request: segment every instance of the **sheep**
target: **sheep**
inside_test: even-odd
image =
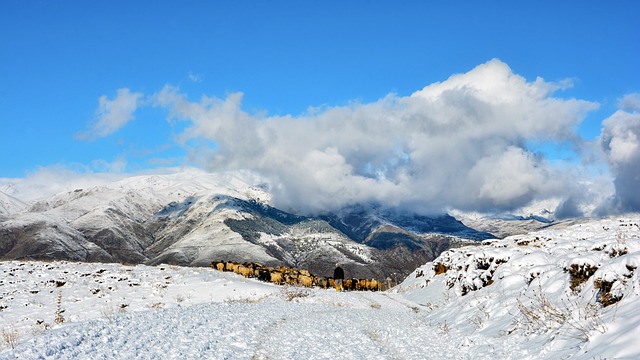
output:
[[[237,274],[240,274],[240,267],[243,265],[236,263],[232,265],[232,271]]]
[[[354,283],[354,279],[346,279],[343,283],[343,288],[346,290],[354,290],[355,288]]]
[[[251,277],[252,273],[252,269],[243,265],[239,265],[236,272],[237,273],[247,278]],[[234,270],[235,272],[235,269]]]
[[[357,282],[356,286],[356,290],[360,291],[367,290],[368,286],[368,280],[364,279],[359,279]]]
[[[233,271],[233,270],[235,263],[233,262],[227,262],[225,266],[225,271]]]
[[[325,289],[328,288],[329,284],[328,279],[324,277],[318,277],[320,278],[316,278],[315,284],[320,287]]]
[[[283,280],[283,273],[278,271],[272,271],[270,274],[270,281],[275,284],[282,284]]]
[[[298,284],[309,288],[313,286],[314,279],[310,276],[302,275],[298,277]]]
[[[285,282],[290,285],[296,285],[298,281],[298,276],[297,272],[288,272],[284,274],[284,276]]]
[[[271,279],[271,275],[268,268],[263,267],[257,270],[258,274],[257,278],[262,281],[269,282]]]
[[[373,291],[379,291],[381,288],[381,283],[377,282],[376,280],[372,278],[370,282],[369,281],[369,286],[368,290]]]
[[[281,266],[276,268],[264,266],[256,263],[246,262],[242,264],[234,262],[212,261],[210,267],[222,271],[232,271],[247,278],[256,278],[262,281],[269,282],[280,285],[284,283],[295,286],[298,285],[308,287],[318,286],[325,289],[330,287],[334,289],[336,285],[334,279],[330,277],[317,277],[305,269],[298,269]],[[345,279],[343,282],[343,289],[347,290],[370,291],[381,291],[383,287],[383,283],[373,278],[371,280],[367,279]]]

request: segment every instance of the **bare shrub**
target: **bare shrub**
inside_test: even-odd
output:
[[[583,306],[576,300],[573,301],[569,299],[562,301],[562,306],[555,305],[550,301],[541,290],[534,293],[534,297],[530,299],[529,304],[525,304],[520,298],[516,299],[516,306],[521,316],[519,319],[514,319],[514,328],[509,333],[519,329],[524,331],[527,334],[539,334],[551,331],[558,331],[564,328],[568,336],[580,339],[584,341],[588,341],[591,333],[595,331],[603,333],[608,329],[601,318],[601,305],[589,303]]]
[[[446,320],[445,319],[444,323],[438,325],[439,330],[445,335],[450,333],[451,332],[451,328],[448,324]]]
[[[129,306],[129,304],[123,303],[119,305],[118,310],[121,313],[126,313],[127,310],[126,310]]]
[[[480,329],[484,326],[484,322],[489,319],[490,319],[490,314],[485,305],[481,304],[477,306],[478,311],[473,315],[466,320],[474,327],[474,328],[479,330]]]
[[[620,294],[618,295],[613,293],[614,282],[601,279],[596,279],[594,282],[594,287],[599,290],[597,297],[597,301],[605,307],[609,306],[616,303],[622,299],[622,295]]]
[[[14,349],[18,342],[20,337],[20,333],[19,332],[15,327],[11,326],[11,327],[2,329],[2,337],[4,344],[12,349]]]
[[[587,264],[580,265],[576,264],[572,264],[569,269],[565,269],[570,273],[570,290],[575,291],[595,273],[598,269],[598,267]]]
[[[116,313],[117,312],[115,308],[111,306],[105,306],[100,309],[100,311],[101,315],[110,322],[113,322],[113,318]]]
[[[54,323],[58,325],[62,324],[65,320],[63,315],[62,315],[64,311],[62,308],[62,291],[61,289],[58,293],[57,300],[56,311],[56,315],[54,321]]]
[[[292,301],[308,297],[310,294],[310,290],[296,286],[284,286],[281,290],[281,297],[288,301]]]
[[[434,264],[433,268],[435,273],[435,275],[443,274],[447,272],[449,269],[448,267],[442,264],[438,263],[439,264]]]
[[[151,308],[154,309],[159,309],[163,308],[164,304],[160,302],[156,303],[155,303],[151,305]]]

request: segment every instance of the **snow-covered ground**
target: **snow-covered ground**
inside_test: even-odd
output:
[[[640,286],[637,268],[640,264],[640,216],[636,216],[594,221],[581,221],[562,229],[551,229],[506,238],[502,240],[487,240],[480,246],[452,249],[442,254],[435,261],[417,269],[396,291],[407,298],[433,309],[430,314],[432,319],[446,320],[459,334],[482,334],[489,338],[514,338],[527,350],[530,358],[561,359],[571,358],[588,359],[640,359]]]
[[[338,358],[369,359],[374,358],[405,359],[436,355],[441,358],[459,359],[480,353],[479,358],[524,356],[527,352],[513,345],[510,338],[494,339],[452,333],[442,324],[432,321],[427,309],[396,294],[364,292],[337,293],[333,290],[292,288],[280,287],[205,268],[154,267],[52,262],[0,262],[3,278],[0,288],[2,330],[4,334],[17,334],[16,344],[4,343],[0,359],[67,358],[115,358],[126,359],[143,358],[190,359],[201,358],[224,359],[333,359]],[[56,324],[56,318],[61,309],[63,321]]]
[[[640,315],[638,311],[640,288],[636,269],[640,260],[640,217],[632,217],[578,223],[561,230],[550,230],[485,242],[479,246],[453,249],[417,270],[398,287],[388,292],[336,292],[332,290],[285,288],[205,268],[185,268],[163,265],[154,267],[58,262],[0,262],[0,359],[83,359],[87,358],[148,359],[336,359],[561,359],[640,358]],[[575,275],[584,270],[584,282],[572,281],[572,267]]]

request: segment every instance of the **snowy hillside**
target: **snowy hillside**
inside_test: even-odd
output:
[[[281,287],[206,268],[167,266],[124,266],[115,264],[54,262],[0,262],[0,330],[2,334],[0,359],[150,358],[317,359],[422,359],[634,359],[638,358],[640,286],[636,269],[640,260],[640,215],[625,218],[578,222],[561,230],[547,230],[450,250],[434,261],[419,268],[399,286],[387,292],[337,292],[318,288],[306,289]]]
[[[480,245],[448,250],[433,262],[419,268],[394,290],[409,299],[432,309],[431,316],[434,321],[446,321],[458,333],[481,334],[491,337],[520,339],[527,342],[527,346],[538,349],[540,358],[558,359],[572,357],[584,359],[601,358],[632,359],[640,358],[640,315],[636,312],[640,302],[640,284],[637,269],[640,264],[640,216],[576,222],[563,229],[552,229],[495,240],[487,240]]]
[[[306,268],[316,273],[332,272],[332,263],[341,262],[354,276],[384,278],[393,274],[404,276],[450,247],[465,240],[478,240],[490,238],[490,234],[472,229],[448,215],[429,217],[391,211],[369,206],[357,207],[358,211],[347,211],[315,217],[286,212],[272,206],[268,185],[261,178],[250,172],[209,173],[192,168],[181,173],[132,177],[87,188],[78,188],[36,201],[23,211],[12,211],[0,217],[0,259],[9,260],[19,259],[118,262],[134,264],[156,264],[165,263],[188,266],[204,266],[215,260],[247,261]]]
[[[33,203],[26,211],[7,216],[0,224],[0,258],[9,259],[25,258],[46,259],[64,259],[86,261],[112,261],[138,263],[148,260],[145,251],[155,240],[154,230],[156,219],[155,214],[169,203],[180,202],[191,196],[205,197],[214,194],[226,194],[245,197],[258,195],[267,198],[263,191],[252,187],[236,174],[211,174],[193,169],[178,174],[132,177],[105,185],[61,193]]]
[[[28,204],[12,196],[7,194],[0,190],[0,215],[7,215],[19,212],[23,210],[28,207]]]

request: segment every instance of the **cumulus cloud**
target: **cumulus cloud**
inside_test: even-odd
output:
[[[111,101],[104,95],[99,98],[99,106],[96,112],[96,120],[87,131],[77,135],[77,138],[84,140],[93,140],[110,135],[121,128],[134,118],[134,112],[137,110],[139,99],[144,95],[140,93],[131,93],[128,88],[122,88],[117,90],[116,97]]]
[[[628,94],[622,97],[619,101],[618,106],[621,110],[629,112],[640,111],[640,93],[631,93],[633,94]]]
[[[619,103],[623,110],[619,110],[603,122],[603,129],[599,138],[600,147],[614,177],[615,196],[600,209],[604,213],[615,212],[640,211],[640,164],[640,115],[637,111],[640,107],[640,97],[636,94],[624,97]]]
[[[555,197],[566,198],[568,194],[580,193],[570,171],[554,166],[525,147],[528,140],[555,141],[579,141],[575,129],[588,112],[597,108],[597,104],[581,100],[555,98],[554,91],[569,86],[568,82],[552,83],[539,78],[531,82],[516,74],[502,61],[492,60],[463,74],[458,74],[404,97],[392,94],[376,102],[321,109],[297,116],[260,116],[242,111],[242,93],[232,93],[224,99],[203,96],[198,102],[190,101],[178,88],[167,86],[152,97],[156,105],[169,109],[171,119],[188,122],[187,129],[178,136],[181,144],[204,140],[215,143],[215,149],[198,152],[206,155],[202,159],[209,169],[251,169],[270,178],[275,205],[303,213],[319,213],[357,203],[373,202],[408,208],[424,213],[440,212],[449,209],[481,211],[505,211],[529,204],[533,200]]]

